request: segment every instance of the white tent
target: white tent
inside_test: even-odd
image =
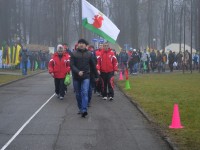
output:
[[[173,53],[174,52],[177,54],[178,53],[180,48],[180,44],[178,43],[171,43],[171,44],[165,47],[165,52],[168,53],[169,53],[170,49]],[[188,50],[190,52],[191,47],[189,45],[185,45],[185,50]],[[181,44],[181,51],[184,52],[184,44]],[[192,49],[192,52],[193,54],[196,53],[196,49]]]

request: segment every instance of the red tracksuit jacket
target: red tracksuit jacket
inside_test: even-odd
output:
[[[55,53],[52,58],[49,62],[48,67],[49,73],[54,73],[54,78],[65,78],[66,74],[70,72],[70,57],[68,53],[63,53],[63,55],[61,59],[59,58],[58,53]]]
[[[99,71],[107,73],[109,72],[118,71],[118,64],[117,59],[114,53],[115,52],[110,51],[112,50],[110,49],[106,51],[105,50],[101,50],[101,52],[100,56],[97,61],[97,70],[101,70]]]

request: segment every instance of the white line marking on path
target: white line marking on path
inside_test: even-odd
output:
[[[1,149],[1,150],[5,150],[11,143],[20,133],[29,123],[42,109],[52,98],[55,94],[53,94],[39,109],[25,122],[22,126],[12,137]]]

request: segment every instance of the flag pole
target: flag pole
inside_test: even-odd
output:
[[[193,45],[192,47],[193,40],[192,42],[193,30],[193,0],[191,0],[191,42],[190,40],[191,44],[191,47],[190,52],[191,50],[190,61],[190,68],[192,74],[192,49]]]
[[[80,17],[79,20],[80,24],[79,22],[80,26],[79,25],[80,32],[80,38],[83,38],[84,37],[83,32],[82,19],[82,0],[80,0],[79,7],[80,12],[79,13]]]

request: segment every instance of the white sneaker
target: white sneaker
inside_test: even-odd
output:
[[[113,97],[110,97],[109,100],[112,101],[113,99]]]
[[[61,97],[58,99],[63,100],[64,97]]]
[[[107,100],[107,97],[104,97],[101,99],[106,100]]]

